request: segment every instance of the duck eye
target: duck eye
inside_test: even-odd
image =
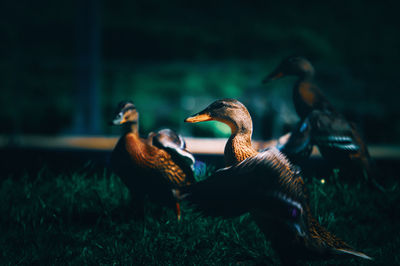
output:
[[[225,104],[221,102],[219,102],[215,104],[214,108],[217,109],[221,108],[225,106]]]

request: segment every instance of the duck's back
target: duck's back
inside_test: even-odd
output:
[[[348,255],[361,257],[365,259],[370,259],[368,256],[360,252],[356,251],[339,238],[319,224],[317,220],[312,216],[309,204],[309,196],[300,173],[294,168],[290,164],[282,154],[272,149],[267,156],[270,166],[272,172],[280,177],[270,184],[272,188],[272,194],[268,193],[268,203],[260,208],[256,208],[251,212],[253,217],[263,233],[270,239],[273,246],[284,263],[290,265],[301,259],[311,260],[332,258],[337,255]]]
[[[193,171],[194,169],[195,159],[193,155],[186,149],[186,144],[182,136],[181,136],[172,130],[168,129],[163,129],[154,134],[153,132],[152,145],[158,148],[165,151],[170,155],[170,159],[166,161],[164,167],[167,167],[166,172],[175,171],[179,171],[178,175],[185,175],[185,180],[179,182],[179,185],[187,185],[191,183],[195,182]]]
[[[354,125],[350,123],[341,115],[325,111],[314,110],[309,116],[313,130],[313,138],[315,143],[324,157],[331,160],[338,161],[345,161],[350,159],[350,156],[358,154],[367,154],[366,147]]]

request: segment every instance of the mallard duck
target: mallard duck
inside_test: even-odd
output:
[[[282,78],[286,76],[294,76],[298,77],[293,89],[293,101],[296,112],[303,121],[314,109],[327,110],[332,112],[336,112],[336,110],[324,95],[314,81],[314,77],[315,71],[313,66],[306,58],[294,56],[293,57],[289,57],[283,60],[276,69],[265,78],[262,83],[265,83]]]
[[[182,189],[180,197],[193,203],[206,214],[216,216],[234,217],[249,211],[259,227],[272,244],[283,263],[292,264],[301,259],[323,259],[345,254],[370,259],[367,255],[355,250],[321,226],[311,214],[309,206],[309,198],[300,173],[279,150],[273,147],[260,153],[253,149],[251,142],[252,123],[250,115],[245,106],[235,99],[222,99],[213,103],[204,110],[186,119],[185,122],[197,122],[213,120],[220,121],[230,126],[232,133],[226,146],[224,155],[229,166],[219,170],[208,179]]]
[[[376,182],[377,173],[365,143],[362,138],[356,126],[352,123],[346,120],[344,116],[340,114],[323,94],[314,81],[314,68],[310,62],[303,57],[289,57],[282,61],[276,69],[264,79],[263,84],[286,76],[296,76],[298,79],[293,88],[293,100],[295,109],[301,120],[300,124],[306,123],[311,126],[311,140],[312,144],[317,146],[323,157],[336,166],[342,169],[346,169],[350,166],[381,190],[385,190]]]
[[[111,168],[120,177],[130,190],[134,199],[139,206],[139,210],[143,210],[143,201],[146,196],[151,200],[176,209],[178,220],[181,218],[180,207],[178,203],[171,193],[172,188],[179,188],[190,184],[194,182],[193,169],[194,157],[186,150],[183,138],[171,130],[166,129],[150,133],[147,139],[140,138],[138,131],[138,125],[139,115],[132,101],[125,101],[118,104],[117,113],[112,124],[121,126],[123,132],[111,155]]]
[[[186,118],[184,122],[191,123],[214,120],[227,124],[231,130],[231,135],[226,144],[224,152],[225,154],[225,160],[226,166],[236,164],[242,161],[250,155],[254,155],[258,153],[251,145],[252,130],[253,130],[252,120],[246,107],[238,101],[233,99],[226,99],[222,100],[216,101],[202,111],[191,117]]]

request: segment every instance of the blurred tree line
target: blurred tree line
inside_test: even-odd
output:
[[[179,0],[165,1],[97,1],[93,0],[73,1],[35,1],[22,0],[0,2],[0,107],[0,134],[108,134],[116,132],[107,125],[119,100],[133,99],[141,114],[141,130],[145,132],[164,126],[172,127],[186,134],[201,136],[225,136],[228,130],[219,124],[192,126],[183,125],[183,117],[198,111],[216,98],[233,97],[240,99],[248,106],[254,119],[256,138],[275,137],[287,130],[298,120],[293,111],[291,92],[292,78],[261,87],[260,81],[283,57],[294,54],[306,55],[315,65],[319,85],[327,95],[348,117],[359,124],[370,142],[400,143],[400,111],[397,107],[399,82],[397,77],[400,41],[397,17],[398,4],[394,1],[379,2],[354,0],[329,2],[315,1],[205,1],[194,3]]]

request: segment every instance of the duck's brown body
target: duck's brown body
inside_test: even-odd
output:
[[[144,199],[147,195],[150,200],[172,208],[177,208],[178,220],[180,217],[179,205],[171,193],[171,189],[188,185],[195,181],[192,169],[188,160],[185,156],[190,156],[189,160],[194,160],[192,156],[184,149],[182,144],[173,143],[174,139],[179,137],[174,132],[163,130],[156,133],[151,133],[147,139],[143,139],[139,137],[137,125],[137,115],[135,109],[131,109],[136,115],[136,120],[126,124],[124,127],[124,133],[117,143],[111,155],[111,169],[118,175],[131,191],[133,199],[141,208]],[[157,140],[158,147],[153,145]],[[177,139],[183,142],[182,138]],[[181,149],[183,151],[175,151]]]
[[[267,197],[269,203],[264,202],[260,205],[254,204],[249,209],[252,216],[261,230],[270,241],[283,263],[289,265],[293,265],[299,260],[308,260],[327,259],[332,258],[339,254],[343,255],[347,250],[350,254],[368,257],[363,254],[353,250],[350,246],[320,225],[316,219],[312,216],[309,204],[309,198],[302,178],[297,169],[294,168],[281,152],[272,148],[255,157],[254,152],[242,153],[240,156],[253,160],[259,160],[258,158],[263,155],[262,160],[267,160],[269,163],[270,170],[274,177],[270,177],[273,181],[263,180],[262,183],[268,183],[268,189],[265,184],[254,184],[256,188],[263,188],[271,194]],[[293,202],[301,206],[300,217],[296,222],[301,231],[288,224],[286,218],[291,215],[292,204],[288,202]],[[241,149],[238,146],[236,150]],[[230,156],[228,153],[224,156]]]
[[[293,101],[296,112],[303,121],[312,111],[316,109],[321,110],[327,110],[332,112],[336,112],[334,108],[331,104],[326,98],[318,87],[313,81],[312,76],[306,76],[302,77],[295,83],[293,91]]]
[[[302,123],[307,119],[311,126],[311,145],[316,145],[322,154],[333,166],[338,167],[344,170],[349,169],[353,171],[347,176],[364,176],[375,184],[379,189],[384,190],[375,181],[377,171],[375,170],[366,145],[354,124],[348,121],[338,112],[324,95],[314,81],[314,68],[308,60],[302,57],[291,57],[282,61],[275,71],[270,74],[265,81],[273,80],[285,76],[296,76],[298,79],[293,88],[293,101],[296,112],[301,119]]]
[[[344,242],[321,226],[311,214],[309,206],[309,198],[302,178],[299,172],[277,148],[271,148],[259,153],[252,148],[251,142],[252,123],[244,120],[251,120],[250,115],[240,115],[240,123],[251,127],[246,128],[238,127],[235,121],[235,114],[247,114],[242,110],[235,110],[246,108],[236,101],[229,99],[224,102],[225,109],[218,108],[218,104],[214,103],[198,114],[187,119],[188,122],[196,122],[205,121],[200,119],[216,116],[218,121],[234,121],[229,123],[232,130],[232,135],[227,144],[224,155],[229,167],[220,170],[207,180],[184,189],[184,192],[188,194],[187,199],[196,204],[207,214],[233,217],[249,211],[259,227],[271,242],[284,264],[292,265],[302,259],[320,259],[329,258],[336,254],[349,254],[369,259],[369,257],[352,249]],[[229,119],[222,118],[229,114]],[[236,103],[232,109],[232,103]]]
[[[133,172],[129,170],[137,169],[138,172],[147,174],[150,176],[140,178],[139,182],[147,183],[146,179],[154,178],[172,187],[178,187],[189,184],[193,182],[193,174],[190,172],[184,172],[178,164],[172,160],[172,156],[164,150],[156,147],[152,145],[145,140],[140,138],[137,134],[131,133],[127,133],[119,140],[112,154],[112,167],[119,173],[129,172],[123,175],[126,176],[132,176]],[[127,182],[131,182],[132,178],[128,178]],[[149,180],[149,182],[153,182],[153,180]]]

